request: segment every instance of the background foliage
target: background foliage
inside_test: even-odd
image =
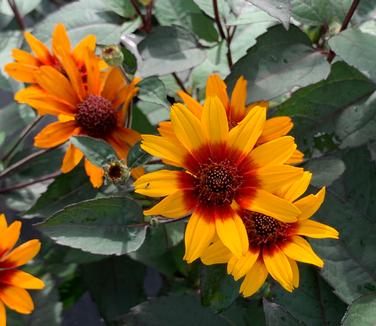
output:
[[[46,280],[47,288],[34,294],[36,310],[31,316],[10,315],[9,325],[72,325],[81,320],[88,325],[308,325],[374,325],[376,321],[376,75],[376,1],[361,0],[348,26],[344,26],[351,5],[358,2],[349,0],[218,0],[219,17],[215,17],[212,0],[83,0],[77,1],[15,0],[20,15],[15,16],[6,0],[0,0],[0,160],[0,207],[9,217],[24,219],[24,238],[40,237],[43,242],[43,251],[28,269]],[[48,44],[54,25],[59,22],[64,23],[74,44],[88,34],[95,34],[99,45],[121,42],[126,49],[125,69],[143,77],[139,94],[133,108],[133,128],[143,133],[155,133],[157,123],[168,118],[170,104],[179,100],[175,92],[183,87],[199,99],[203,99],[205,83],[209,74],[216,72],[226,79],[230,91],[241,74],[248,80],[248,101],[271,100],[270,115],[291,115],[295,124],[293,135],[306,156],[304,167],[314,172],[312,189],[328,185],[327,200],[317,215],[318,219],[337,228],[340,233],[340,241],[328,240],[312,241],[313,246],[326,263],[321,271],[309,266],[301,266],[301,286],[290,295],[270,280],[256,296],[246,300],[238,296],[239,284],[227,275],[223,266],[188,265],[182,261],[185,221],[155,225],[144,220],[141,207],[150,203],[117,186],[109,185],[94,191],[80,166],[68,174],[60,175],[61,149],[40,153],[32,145],[33,136],[48,120],[36,121],[37,125],[11,156],[6,155],[15,144],[20,133],[37,118],[32,109],[12,102],[13,93],[22,86],[8,78],[1,69],[11,60],[10,53],[13,47],[25,47],[20,29],[27,28]],[[73,141],[94,164],[101,165],[114,155],[113,150],[104,143],[77,136]],[[128,157],[128,166],[144,165],[150,158],[135,145]],[[8,167],[31,155],[36,157],[5,175]],[[47,220],[35,229],[30,225]],[[143,17],[135,11],[135,4]]]

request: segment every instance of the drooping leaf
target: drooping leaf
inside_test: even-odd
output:
[[[314,326],[329,325],[339,325],[342,317],[346,309],[346,305],[337,297],[333,294],[332,290],[312,267],[304,264],[299,264],[300,276],[300,283],[299,288],[295,289],[292,293],[288,293],[278,285],[272,288],[272,293],[273,301],[280,305],[286,310],[297,320],[306,325]]]
[[[247,0],[251,3],[261,9],[267,13],[271,16],[279,20],[283,25],[286,29],[288,29],[290,21],[291,13],[291,0]]]
[[[206,57],[205,51],[200,47],[194,35],[182,27],[175,26],[173,27],[161,26],[153,29],[153,30],[138,46],[141,55],[143,60],[140,67],[140,72],[143,77],[146,77],[154,75],[163,75],[175,72],[183,71],[193,67],[201,63]]]
[[[208,308],[202,307],[197,298],[190,295],[172,295],[165,297],[160,297],[141,304],[132,308],[131,312],[126,315],[119,321],[119,325],[148,325],[152,326],[163,325],[176,325],[187,326],[191,325],[204,326],[218,326],[227,325],[227,322],[221,317],[215,314]]]
[[[87,136],[75,136],[70,138],[73,145],[83,152],[86,158],[93,164],[99,167],[103,167],[107,163],[113,160],[118,160],[116,153],[111,145],[100,139],[95,138]]]
[[[125,197],[111,197],[88,200],[68,206],[50,217],[46,222],[40,225],[41,231],[60,244],[97,254],[110,255],[120,255],[137,250],[142,244],[145,238],[146,230],[143,224],[143,215],[141,207],[132,199]]]
[[[233,70],[226,80],[231,91],[240,75],[248,80],[248,102],[271,99],[292,90],[293,88],[302,87],[319,81],[327,77],[329,70],[329,65],[323,55],[312,48],[311,43],[307,36],[297,27],[293,26],[287,31],[281,25],[273,27],[271,27],[268,32],[258,37],[256,45],[249,49],[246,55],[233,66]]]
[[[351,304],[342,321],[341,325],[346,326],[356,326],[358,325],[371,326],[376,324],[376,294],[366,295],[361,297],[357,299]]]
[[[333,51],[350,65],[355,67],[361,71],[374,81],[376,81],[376,63],[374,59],[376,56],[376,49],[375,45],[376,41],[376,35],[365,33],[357,29],[348,29],[333,37],[329,40],[329,44]]]
[[[128,312],[130,308],[142,302],[146,299],[143,289],[144,278],[146,270],[145,266],[136,262],[125,256],[119,257],[111,257],[105,260],[88,264],[82,266],[83,279],[88,288],[93,299],[96,303],[102,315],[106,321],[111,321]]]

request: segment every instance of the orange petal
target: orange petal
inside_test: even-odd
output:
[[[185,254],[183,259],[190,263],[200,257],[203,252],[207,249],[209,245],[212,241],[215,235],[215,225],[213,221],[202,215],[199,212],[195,211],[190,218],[186,228],[185,235]]]
[[[40,249],[41,245],[39,240],[34,239],[26,242],[22,244],[7,254],[0,259],[0,268],[14,268],[25,264],[37,255]]]
[[[177,93],[180,98],[182,99],[184,103],[193,114],[199,119],[201,119],[201,116],[203,108],[199,102],[198,102],[189,95],[186,93],[182,91],[178,91]]]
[[[247,274],[242,283],[240,289],[240,293],[242,293],[244,297],[248,297],[252,295],[258,291],[264,283],[268,275],[268,272],[262,259],[258,259],[250,270]]]
[[[4,305],[0,300],[0,326],[6,326],[6,310]]]
[[[0,300],[7,306],[11,309],[19,313],[24,314],[30,314],[34,309],[34,305],[32,300],[28,292],[24,289],[17,287],[7,285],[9,286],[2,286],[0,290]]]
[[[293,125],[291,118],[283,116],[279,117],[276,117],[269,119],[266,120],[263,131],[257,143],[262,144],[280,137],[287,135],[291,129],[292,129]]]
[[[84,62],[85,53],[88,48],[90,51],[94,51],[96,46],[96,36],[94,35],[88,35],[78,43],[74,49],[72,54],[75,59],[76,60],[80,63]]]
[[[24,32],[24,36],[31,49],[39,60],[46,65],[52,65],[53,63],[53,59],[46,45],[33,36],[32,34],[28,32]]]
[[[9,76],[18,81],[26,83],[36,83],[36,78],[35,80],[34,74],[37,70],[38,72],[38,67],[31,65],[22,63],[14,62],[13,62],[8,64],[4,67],[5,72],[9,75]]]
[[[220,99],[227,112],[227,110],[229,106],[229,101],[227,91],[227,87],[223,80],[222,80],[220,76],[214,74],[210,76],[209,75],[206,86],[206,97],[211,97],[216,96]]]
[[[100,95],[112,102],[114,102],[120,91],[126,84],[124,77],[121,72],[118,68],[111,67],[107,73],[107,74],[104,86]]]
[[[12,52],[12,56],[16,61],[30,65],[38,67],[41,63],[40,61],[31,54],[25,51],[18,49],[13,49]]]
[[[63,24],[59,23],[60,24],[57,24],[52,35],[52,49],[55,56],[59,57],[62,55],[62,51],[70,54],[71,50],[71,46],[70,41],[65,28]]]
[[[297,201],[294,202],[294,205],[301,210],[301,214],[298,217],[299,220],[304,220],[309,218],[319,209],[323,202],[325,197],[326,189],[324,186],[316,195],[311,194],[302,198]]]
[[[247,81],[241,76],[237,81],[233,90],[231,97],[231,98],[230,121],[236,123],[242,120],[246,115],[246,109],[245,109],[247,94]]]
[[[63,173],[67,173],[74,169],[79,163],[84,155],[81,151],[72,144],[69,144],[63,160],[63,163],[61,168],[61,172]]]
[[[103,169],[92,164],[89,160],[85,159],[85,168],[86,172],[89,177],[92,184],[94,188],[98,188],[102,186],[103,183],[104,171]]]
[[[72,120],[73,121],[61,122],[55,122],[48,125],[38,134],[35,137],[34,146],[41,148],[51,148],[59,145],[65,142],[73,135],[77,134],[80,129],[81,128],[77,127],[76,121]]]
[[[206,265],[218,264],[222,264],[227,263],[232,256],[233,256],[226,246],[225,247],[221,241],[216,241],[208,247],[202,254],[200,257],[202,262]]]
[[[93,51],[91,51],[87,48],[85,56],[85,64],[87,75],[87,90],[88,94],[100,95],[100,89],[101,85],[100,78],[100,72],[97,59]]]
[[[20,270],[6,270],[4,271],[0,271],[0,279],[1,279],[0,283],[2,284],[13,285],[13,286],[22,288],[27,289],[43,289],[45,286],[44,282],[30,274]]]
[[[22,225],[20,221],[15,221],[8,227],[3,231],[1,235],[0,248],[0,256],[5,254],[11,250],[19,239],[21,228]]]
[[[39,71],[35,73],[35,77],[39,85],[49,93],[54,96],[70,104],[75,107],[79,101],[74,89],[68,79],[62,74],[55,69],[51,67],[47,66],[42,66]]]
[[[2,232],[8,227],[6,218],[4,214],[0,214],[0,232]]]

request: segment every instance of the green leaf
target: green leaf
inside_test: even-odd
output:
[[[82,166],[79,166],[71,172],[67,174],[61,174],[50,184],[45,192],[39,197],[37,201],[25,214],[27,218],[31,218],[38,217],[43,218],[47,216],[50,216],[59,210],[63,209],[65,206],[95,197],[97,192],[90,183],[89,178],[86,174]]]
[[[289,27],[291,12],[291,0],[247,0],[251,3],[267,13],[271,16],[279,20],[287,30]]]
[[[14,1],[21,16],[25,16],[26,15],[36,8],[41,2],[41,0],[30,0],[26,1],[22,0],[16,0]],[[8,3],[8,1],[1,1],[0,4],[0,13],[7,15],[14,16],[14,14],[11,8]]]
[[[329,186],[343,174],[345,170],[345,165],[342,160],[335,157],[324,156],[316,159],[312,159],[303,167],[313,173],[311,184],[317,187]]]
[[[91,8],[103,11],[112,11],[117,14],[127,18],[131,18],[135,16],[136,14],[135,10],[130,1],[118,0],[80,0],[80,4],[81,3],[90,8]]]
[[[325,80],[296,91],[289,99],[277,107],[277,115],[285,115],[293,117],[294,123],[293,133],[297,136],[297,141],[300,146],[304,146],[312,142],[313,137],[320,132],[326,131],[333,132],[335,120],[335,115],[354,103],[368,97],[376,88],[376,85],[369,80],[358,71],[343,62],[337,62],[332,67],[331,73]]]
[[[333,37],[329,40],[329,44],[333,51],[350,65],[355,67],[367,75],[373,80],[376,81],[376,63],[374,59],[376,56],[376,49],[375,45],[376,41],[376,35],[372,35],[361,31],[358,29],[348,29]]]
[[[355,147],[363,145],[368,142],[376,139],[376,93],[374,93],[366,100],[351,106],[343,111],[336,121],[335,130],[336,134],[341,141],[340,148]]]
[[[142,150],[140,146],[140,142],[138,142],[131,148],[128,154],[127,163],[128,167],[131,168],[137,167],[145,164],[152,158],[149,154]]]
[[[119,321],[119,325],[148,325],[152,326],[161,325],[172,325],[189,326],[193,325],[202,326],[218,326],[227,325],[225,319],[213,313],[207,308],[202,307],[196,297],[189,295],[171,295],[166,297],[160,297],[150,301],[146,302],[134,307],[130,312]]]
[[[300,264],[300,283],[299,288],[295,289],[292,293],[288,293],[278,285],[272,289],[272,293],[273,301],[285,308],[293,317],[306,325],[314,326],[329,325],[339,325],[342,317],[346,309],[346,305],[333,294],[331,288],[322,280],[317,271],[305,264]]]
[[[103,167],[107,163],[114,160],[117,160],[118,158],[112,146],[103,140],[91,137],[85,136],[75,136],[70,138],[71,143],[76,147],[83,152],[86,158],[93,164],[99,167]]]
[[[132,75],[134,75],[137,70],[137,60],[135,56],[131,51],[124,47],[122,47],[121,50],[124,57],[123,64],[123,66],[126,72]]]
[[[137,86],[139,87],[138,98],[142,101],[151,103],[156,104],[169,109],[170,105],[167,101],[167,94],[166,89],[162,81],[158,77],[152,76],[153,77],[148,77],[140,81]]]
[[[143,265],[133,261],[125,255],[120,257],[111,257],[105,260],[85,265],[82,266],[83,278],[88,288],[93,299],[96,303],[102,316],[106,321],[110,321],[128,312],[130,308],[145,300],[145,295],[143,290],[143,286],[146,269]]]
[[[309,24],[317,26],[317,25],[330,24],[333,22],[342,22],[350,7],[352,0],[291,0],[293,17],[299,21],[303,23]]]
[[[89,200],[68,206],[50,217],[46,222],[40,225],[41,231],[60,244],[96,254],[111,255],[120,255],[137,250],[142,244],[145,239],[146,230],[144,226],[138,224],[143,223],[143,215],[141,207],[131,198],[123,197],[112,197],[110,198],[102,198]]]
[[[372,294],[370,295],[366,295],[361,297],[357,299],[351,304],[342,321],[341,325],[346,326],[356,326],[360,325],[365,326],[372,326],[376,324],[376,294]]]
[[[374,254],[376,247],[376,228],[374,216],[374,197],[370,197],[375,193],[374,181],[375,175],[375,168],[369,158],[362,153],[369,153],[364,148],[351,151],[345,155],[343,159],[346,165],[346,170],[342,178],[329,188],[324,203],[316,215],[317,219],[336,228],[340,234],[340,240],[321,239],[311,242],[320,257],[325,261],[325,265],[321,272],[322,275],[334,289],[336,294],[345,302],[349,304],[359,296],[376,290],[376,258]],[[355,189],[364,184],[364,188]],[[369,166],[374,170],[369,170]]]
[[[219,14],[221,21],[227,21],[230,16],[230,10],[229,1],[225,0],[218,0],[218,8]],[[215,16],[214,13],[213,2],[212,1],[202,0],[193,0],[200,8],[207,15],[212,18],[216,17]]]
[[[312,48],[311,43],[307,36],[298,28],[292,25],[288,32],[280,25],[268,29],[268,32],[258,37],[256,45],[249,49],[246,55],[233,66],[233,70],[227,79],[230,91],[232,90],[237,80],[241,76],[248,80],[248,102],[271,99],[292,90],[293,88],[305,86],[321,80],[326,77],[329,72],[329,65],[323,55]]]
[[[201,265],[200,282],[200,287],[201,301],[204,306],[213,308],[215,310],[220,311],[225,309],[231,305],[239,295],[239,283],[235,282],[232,276],[227,274],[225,265],[217,265],[209,266]]]
[[[140,67],[140,72],[143,77],[146,77],[154,75],[163,75],[175,72],[183,71],[198,65],[205,60],[206,55],[204,50],[200,48],[198,43],[193,34],[181,27],[173,27],[161,26],[153,29],[153,31],[146,36],[144,40],[139,43],[138,47],[143,60]]]
[[[155,3],[155,15],[159,23],[163,26],[169,26],[176,25],[184,27],[195,33],[200,38],[210,42],[215,42],[218,38],[218,33],[214,27],[214,23],[211,19],[204,15],[198,6],[191,0],[160,0]]]
[[[49,15],[42,21],[35,25],[33,32],[41,41],[46,42],[51,39],[51,34],[57,22],[63,23],[67,29],[68,33],[73,44],[75,44],[85,37],[90,34],[96,35],[98,44],[115,44],[119,43],[121,34],[124,28],[126,28],[121,26],[122,20],[113,13],[104,11],[100,8],[96,8],[90,5],[90,2],[75,2],[64,6],[60,9]]]
[[[142,134],[153,134],[157,133],[155,128],[150,122],[146,115],[141,110],[138,106],[134,106],[132,109],[132,129]],[[147,102],[143,104],[146,108],[147,106]],[[167,111],[164,108],[163,111]]]
[[[230,325],[243,326],[255,325],[256,326],[265,326],[265,318],[264,313],[262,307],[262,300],[247,299],[247,300],[242,299],[238,299],[236,302],[223,312],[220,314],[228,321]]]
[[[292,315],[279,305],[274,303],[272,303],[264,299],[263,302],[264,315],[265,314],[266,325],[271,326],[284,326],[282,325],[291,326],[300,325],[299,321],[295,319]]]

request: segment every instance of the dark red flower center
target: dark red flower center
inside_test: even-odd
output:
[[[101,96],[93,95],[88,95],[86,99],[77,105],[77,112],[75,118],[77,122],[89,136],[98,138],[102,138],[109,134],[114,128],[116,126],[117,120],[116,112],[112,107],[112,103],[107,99]]]
[[[210,206],[214,205],[217,206],[232,204],[231,203],[234,198],[236,190],[241,186],[242,181],[242,177],[238,175],[237,167],[233,165],[228,159],[218,162],[212,162],[204,164],[201,164],[196,177],[195,187],[196,193],[199,199],[200,203]]]
[[[277,245],[281,245],[289,239],[291,232],[294,227],[294,223],[284,223],[277,220],[272,217],[258,213],[249,211],[244,211],[241,216],[246,228],[248,236],[250,248],[258,249],[262,248],[269,249],[273,249]]]

